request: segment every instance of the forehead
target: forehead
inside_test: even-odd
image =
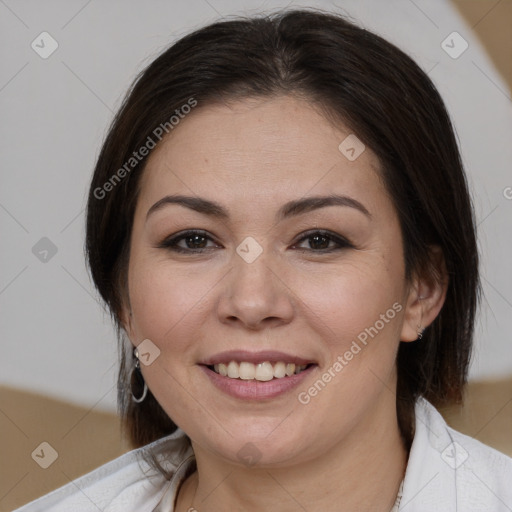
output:
[[[312,103],[290,96],[241,100],[230,104],[200,105],[182,120],[178,126],[156,147],[148,161],[141,182],[140,203],[147,209],[164,195],[170,193],[179,193],[209,197],[223,203],[232,202],[247,207],[250,201],[263,207],[304,196],[330,193],[351,194],[366,202],[368,209],[378,207],[378,202],[387,199],[380,176],[378,159],[368,147],[364,148],[347,127],[330,123]]]

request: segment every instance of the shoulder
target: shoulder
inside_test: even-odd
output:
[[[156,506],[165,492],[173,483],[174,477],[193,461],[193,452],[189,441],[184,432],[179,429],[171,435],[143,447],[131,451],[58,489],[18,509],[13,512],[36,512],[40,511],[51,512],[83,512],[91,510],[114,511],[135,511],[139,512],[150,511]],[[146,460],[150,453],[155,454],[160,462],[171,475],[171,480],[167,480],[162,474],[154,469]]]
[[[512,511],[512,458],[480,442],[449,427],[439,412],[427,400],[419,399],[416,405],[416,430],[409,458],[404,484],[403,508],[408,504],[407,510],[420,512],[434,509],[440,511],[462,510],[466,512],[486,510],[501,511]]]
[[[429,437],[430,445],[435,448],[442,448],[444,442],[449,441],[440,454],[441,458],[447,465],[456,469],[463,467],[469,468],[486,467],[493,468],[497,470],[512,471],[512,458],[469,436],[461,433],[448,426],[444,419],[434,406],[424,399],[420,399],[417,403],[416,408],[417,423],[420,422],[420,429],[426,430],[428,434],[433,434]],[[498,471],[494,471],[498,480],[502,475]]]

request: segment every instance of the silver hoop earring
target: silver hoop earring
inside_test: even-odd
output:
[[[425,329],[424,329],[419,326],[418,327],[418,333],[417,331],[418,338],[416,339],[421,340],[423,338],[423,334]]]
[[[137,359],[134,365],[130,375],[130,388],[132,401],[138,404],[144,401],[145,397],[146,399],[148,389],[140,369],[140,363],[138,359]],[[143,385],[143,390],[142,395],[138,398],[134,395],[133,390],[133,381],[136,379],[142,379]]]

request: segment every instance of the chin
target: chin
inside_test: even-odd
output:
[[[272,421],[252,422],[245,420],[238,424],[223,425],[225,428],[217,439],[204,439],[204,433],[202,433],[203,440],[200,444],[212,452],[232,463],[245,467],[258,468],[275,468],[305,461],[314,457],[316,452],[314,439],[310,439],[310,432],[314,431],[314,427],[310,424],[307,430],[296,429],[290,430],[290,424],[282,423],[273,417]],[[280,430],[279,423],[285,427]]]

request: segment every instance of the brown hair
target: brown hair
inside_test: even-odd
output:
[[[398,212],[403,237],[406,278],[410,279],[414,272],[434,272],[429,257],[429,246],[434,244],[442,249],[449,278],[447,296],[440,314],[426,330],[421,342],[400,344],[397,360],[398,381],[397,411],[400,428],[406,445],[410,446],[414,430],[414,402],[420,395],[437,405],[462,398],[471,350],[475,314],[480,292],[474,215],[454,132],[443,101],[430,79],[411,58],[389,42],[340,16],[315,10],[301,9],[213,23],[180,39],[160,55],[138,76],[111,125],[97,162],[90,189],[87,211],[86,251],[93,280],[116,322],[121,341],[121,356],[118,389],[120,410],[133,445],[140,446],[173,432],[176,427],[149,391],[146,400],[139,405],[131,401],[129,376],[134,362],[127,343],[123,342],[120,314],[126,288],[130,236],[140,180],[147,156],[127,168],[125,163],[155,134],[155,128],[164,124],[193,98],[200,106],[219,101],[285,94],[297,94],[320,106],[327,118],[344,122],[378,156],[382,167],[382,177]]]

